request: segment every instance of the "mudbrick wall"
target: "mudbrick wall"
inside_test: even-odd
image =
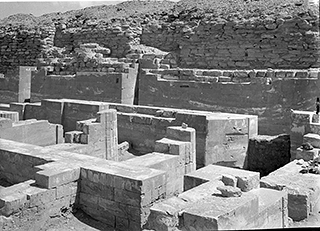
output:
[[[130,45],[138,44],[140,39],[139,36],[141,33],[141,28],[137,27],[134,28],[127,25],[108,27],[96,27],[96,24],[86,28],[68,28],[61,27],[56,31],[54,39],[54,45],[58,47],[66,47],[68,51],[72,51],[75,47],[79,47],[80,44],[89,43],[97,43],[103,46],[111,49],[111,57],[123,57],[130,49]]]
[[[32,66],[36,65],[38,58],[41,58],[41,52],[45,49],[53,45],[53,41],[55,32],[55,27],[47,27],[32,29],[27,29],[12,27],[7,27],[5,28],[0,28],[0,73],[5,74],[9,70],[19,66]]]
[[[299,13],[296,15],[284,15],[280,16],[268,15],[245,18],[238,20],[215,17],[202,18],[201,20],[194,20],[190,21],[176,20],[172,22],[166,22],[150,23],[143,27],[141,38],[141,43],[174,53],[177,57],[177,61],[181,67],[197,68],[245,69],[250,68],[300,68],[319,67],[320,62],[318,50],[320,42],[319,31],[319,9],[315,12]]]

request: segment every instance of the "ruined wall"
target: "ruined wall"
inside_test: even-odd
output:
[[[74,75],[48,75],[45,69],[33,73],[31,83],[31,101],[36,102],[45,98],[62,98],[81,99],[103,101],[132,104],[134,100],[135,87],[138,69],[136,65],[132,67],[125,67],[119,64],[120,67],[117,70],[114,68],[108,72],[78,72]]]
[[[139,43],[139,34],[141,34],[141,28],[135,27],[133,28],[128,25],[115,26],[109,27],[98,27],[95,25],[82,28],[59,28],[56,32],[54,39],[54,45],[58,47],[65,47],[69,51],[73,50],[81,44],[86,43],[97,43],[103,46],[111,49],[111,57],[123,57],[130,49],[130,45]]]
[[[286,69],[291,68],[307,68],[320,66],[320,57],[318,51],[320,46],[319,27],[319,15],[315,14],[308,15],[308,13],[300,16],[272,17],[254,17],[238,20],[228,20],[217,17],[208,19],[196,20],[190,22],[182,21],[175,21],[171,23],[165,22],[160,22],[157,24],[149,24],[144,27],[141,37],[141,43],[161,49],[175,54],[180,67],[197,68],[218,68],[223,69],[274,68]]]
[[[281,133],[289,133],[291,124],[290,119],[291,109],[315,110],[315,105],[316,97],[319,97],[319,91],[320,83],[318,79],[318,71],[304,70],[254,70],[238,71],[206,70],[174,69],[167,70],[153,70],[149,72],[142,72],[139,79],[139,104],[169,107],[176,107],[197,110],[219,111],[223,112],[258,115],[259,117],[259,134],[266,134],[273,135]]]
[[[10,27],[6,28],[0,28],[0,73],[6,74],[8,70],[15,68],[19,66],[35,66],[38,58],[41,58],[41,54],[42,50],[53,45],[53,37],[56,29],[50,27],[46,27],[34,29],[29,29]]]
[[[1,126],[0,135],[0,139],[6,139],[35,145],[44,146],[56,144],[63,142],[63,129],[61,125],[53,124],[48,123],[48,121],[39,121],[32,119],[34,120],[18,121],[20,122],[10,123],[5,126]]]

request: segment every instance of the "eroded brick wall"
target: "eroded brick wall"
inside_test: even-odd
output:
[[[55,35],[54,42],[55,46],[62,47],[66,47],[67,51],[72,51],[75,47],[79,47],[79,44],[90,43],[97,43],[103,46],[111,49],[111,57],[123,57],[130,49],[130,45],[139,43],[139,35],[141,32],[141,28],[132,28],[128,25],[121,25],[123,26],[103,27],[97,27],[93,26],[88,28],[78,28],[58,29]]]
[[[219,68],[223,69],[272,68],[300,68],[319,67],[320,62],[318,53],[319,45],[319,30],[318,15],[312,15],[304,14],[304,15],[292,17],[254,18],[246,19],[239,21],[228,21],[224,19],[214,18],[206,20],[188,22],[178,21],[171,23],[162,22],[156,25],[149,24],[144,27],[141,39],[141,43],[161,49],[166,51],[175,53],[178,57],[179,66],[191,68]]]

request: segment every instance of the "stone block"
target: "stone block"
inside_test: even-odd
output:
[[[255,189],[249,192],[258,196],[259,202],[259,211],[256,215],[252,221],[247,227],[249,229],[270,229],[275,228],[279,229],[288,227],[288,196],[287,192],[263,188]]]
[[[182,192],[183,186],[184,164],[180,162],[179,156],[176,156],[154,152],[154,153],[147,154],[139,157],[133,158],[123,162],[123,163],[131,165],[142,166],[162,170],[166,172],[166,196],[171,196],[174,194]]]
[[[78,182],[72,182],[67,184],[59,186],[56,189],[56,198],[59,199],[63,197],[74,195],[76,195],[79,190],[78,187]]]
[[[104,165],[81,168],[81,179],[86,179],[93,182],[111,187],[117,188],[123,190],[129,191],[137,193],[142,193],[150,191],[155,188],[165,185],[166,181],[166,176],[164,171],[138,166],[131,166],[123,163],[113,162],[106,162]]]
[[[222,177],[222,179],[221,179],[224,184],[224,185],[229,186],[236,187],[237,185],[237,178],[234,176],[229,175],[225,174],[223,174]]]
[[[3,215],[8,217],[13,214],[19,212],[24,206],[26,202],[27,204],[27,198],[26,194],[19,192],[14,192],[9,195],[0,196],[0,215]]]
[[[150,214],[148,218],[147,228],[162,231],[166,231],[173,230],[177,227],[179,227],[179,213],[181,212],[183,208],[185,208],[188,203],[185,201],[181,199],[176,197],[173,197],[160,203],[154,204],[150,209]]]
[[[189,128],[191,127],[186,128],[178,127],[168,127],[166,133],[167,138],[186,142],[190,142],[190,158],[189,158],[191,163],[196,163],[196,132],[194,128]]]
[[[291,155],[290,152],[290,136],[285,134],[274,136],[258,135],[251,138],[250,137],[247,155],[247,164],[246,169],[253,171],[259,171],[262,176],[264,176],[272,172],[290,162]]]
[[[39,206],[37,207],[42,207],[55,200],[56,200],[56,189],[46,189],[35,187],[30,187],[23,191],[23,193],[25,193],[30,204],[29,205],[30,207]]]
[[[85,179],[81,179],[80,183],[81,187],[81,192],[91,195],[99,197],[110,200],[114,200],[114,188],[101,184]]]
[[[320,150],[319,148],[315,148],[311,150],[306,150],[301,148],[297,148],[297,150],[295,152],[295,159],[302,159],[306,161],[312,160],[317,157],[319,156],[319,152]]]
[[[116,188],[114,192],[114,200],[117,202],[121,202],[121,203],[129,205],[138,207],[142,205],[146,205],[150,203],[151,199],[151,191],[149,195],[145,195],[143,196],[139,193],[132,192],[124,190],[118,189]]]
[[[221,196],[224,197],[240,197],[242,194],[241,190],[239,188],[231,186],[220,186],[216,188],[221,192]]]
[[[260,174],[257,172],[248,171],[244,170],[226,167],[215,165],[209,165],[193,172],[185,175],[185,190],[195,187],[202,183],[210,181],[214,181],[222,179],[222,175],[227,174],[233,176],[237,178],[237,185],[242,191],[246,192],[259,187]]]
[[[320,148],[320,135],[311,133],[307,133],[309,134],[305,134],[303,137],[303,143],[309,143],[315,148]]]
[[[189,207],[184,210],[183,217],[183,225],[186,230],[216,230],[239,229],[245,229],[247,224],[247,223],[251,222],[253,217],[258,213],[258,206],[259,202],[257,196],[249,192],[244,194],[240,197],[232,197],[226,198],[214,196],[198,202],[193,206]]]
[[[37,168],[42,169],[44,169],[43,170],[36,172],[35,176],[36,184],[37,185],[44,188],[52,188],[57,187],[61,185],[76,181],[80,178],[80,167],[76,165],[72,165],[71,163],[67,164],[63,164],[58,162],[56,164],[55,162],[52,164],[48,164],[40,166],[37,166]]]
[[[215,194],[220,194],[220,191],[216,188],[219,187],[224,186],[223,182],[219,180],[215,180],[217,181],[211,181],[198,185],[198,186],[183,192],[177,196],[182,199],[183,199],[183,201],[190,203],[196,202],[208,197],[210,197]]]
[[[300,165],[297,164],[298,160],[295,160],[271,173],[267,176],[261,178],[260,185],[263,188],[268,188],[288,192],[288,209],[289,217],[295,221],[299,221],[308,218],[312,208],[316,205],[320,197],[320,175],[314,174],[301,174],[300,171],[302,169]]]

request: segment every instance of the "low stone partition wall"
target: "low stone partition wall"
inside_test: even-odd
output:
[[[146,222],[151,204],[159,200],[167,198],[167,189],[171,190],[170,184],[173,177],[170,172],[172,165],[166,167],[159,162],[160,166],[149,168],[132,164],[128,164],[105,160],[98,158],[58,150],[53,147],[43,148],[37,146],[6,140],[0,140],[0,156],[2,160],[0,164],[1,169],[0,176],[14,184],[0,192],[0,215],[12,218],[15,222],[14,224],[5,218],[5,222],[1,224],[5,230],[19,230],[26,225],[22,222],[30,218],[28,211],[32,211],[34,217],[45,216],[60,213],[71,208],[76,205],[95,218],[120,230],[140,230]],[[39,225],[36,220],[30,219],[30,226]],[[168,158],[177,160],[180,158],[168,154]],[[36,206],[42,206],[43,210],[36,210]],[[17,177],[11,180],[11,174]],[[170,175],[170,182],[166,179]],[[9,196],[8,192],[14,193]]]
[[[25,107],[24,118],[34,117],[35,118],[47,119],[51,122],[62,124],[65,132],[77,130],[76,125],[78,120],[79,121],[97,118],[97,112],[106,108],[117,109],[119,142],[129,141],[132,150],[143,154],[153,152],[155,147],[156,141],[162,139],[167,134],[167,127],[172,126],[180,126],[184,123],[191,127],[196,129],[196,141],[197,163],[198,167],[215,163],[223,165],[243,168],[245,165],[246,154],[249,140],[252,136],[257,135],[258,125],[258,117],[253,115],[244,115],[228,113],[188,110],[154,107],[131,105],[120,104],[104,102],[67,99],[46,99],[41,101],[41,104],[27,104]],[[31,107],[39,113],[36,114],[32,113]],[[39,107],[41,111],[38,111]]]
[[[51,145],[61,143],[63,142],[63,127],[58,124],[52,124],[45,120],[38,120],[34,119],[14,122],[11,121],[13,120],[0,118],[0,138],[3,139],[13,140],[14,141],[43,146]]]
[[[199,82],[209,82],[214,83],[219,82],[250,83],[250,82],[254,83],[258,82],[267,84],[269,80],[270,85],[274,80],[290,79],[291,78],[298,79],[303,78],[314,79],[318,79],[320,75],[319,69],[305,69],[301,70],[291,69],[255,69],[239,70],[205,69],[187,69],[174,68],[170,69],[166,69],[146,70],[153,74],[158,74],[161,79],[186,81],[187,80]]]
[[[88,70],[78,71],[73,75],[49,75],[46,70],[42,69],[39,71],[32,73],[31,80],[31,99],[33,103],[45,98],[67,98],[80,99],[85,98],[89,100],[93,100],[108,101],[118,103],[122,103],[133,104],[135,91],[135,87],[137,78],[138,66],[137,64],[119,63],[117,68],[110,67],[110,72],[106,71],[96,72]]]
[[[300,172],[302,169],[302,165],[298,163],[298,160],[295,160],[275,171],[271,173],[267,176],[261,178],[260,187],[274,189],[282,191],[288,192],[288,203],[289,217],[295,221],[299,221],[308,218],[310,214],[317,214],[320,210],[320,175],[311,173],[303,174]]]
[[[230,229],[281,228],[288,227],[287,198],[287,193],[274,190],[259,188],[259,173],[252,172],[224,167],[212,165],[198,170],[185,176],[185,185],[188,189],[176,197],[170,198],[162,202],[157,203],[151,207],[151,212],[148,221],[147,228],[161,231],[164,230],[207,230]],[[229,189],[238,192],[238,196],[223,196],[218,188],[225,187],[229,185]],[[197,184],[191,184],[191,178],[196,179],[203,179]]]
[[[193,110],[216,111],[234,113],[257,115],[259,116],[259,134],[274,135],[290,132],[291,122],[290,124],[291,109],[298,110],[313,110],[315,107],[315,101],[318,96],[319,74],[319,69],[295,70],[266,69],[262,70],[249,69],[245,70],[233,70],[215,69],[211,70],[197,69],[145,69],[140,73],[139,80],[139,105],[189,109]]]

